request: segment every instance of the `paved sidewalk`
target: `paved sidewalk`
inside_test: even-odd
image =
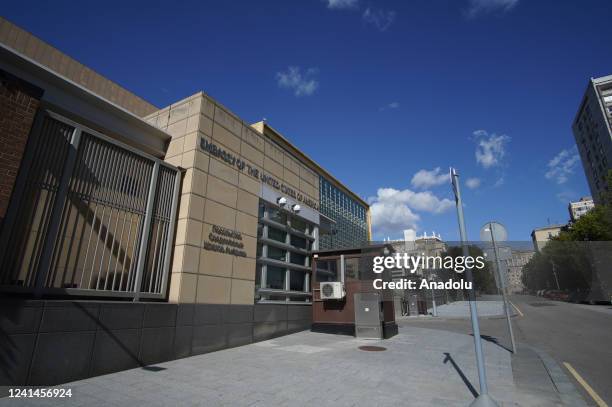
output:
[[[352,337],[314,333],[308,331],[254,344],[159,364],[154,367],[130,370],[66,384],[59,387],[72,388],[72,399],[0,399],[0,406],[139,406],[305,406],[467,406],[473,399],[474,388],[478,389],[478,379],[475,366],[473,338],[467,335],[415,327],[401,327],[399,335],[385,341],[359,340]],[[510,353],[493,343],[484,342],[490,393],[503,406],[531,406],[554,405],[547,400],[531,395],[522,395],[514,383]],[[359,350],[358,346],[367,345],[385,346],[386,351],[374,352]]]

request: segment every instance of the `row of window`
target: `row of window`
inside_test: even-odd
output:
[[[310,283],[310,274],[309,252],[314,249],[317,226],[285,210],[268,203],[261,201],[259,208],[256,279],[255,284],[255,300],[259,302],[290,302],[307,303],[311,302]]]
[[[320,177],[320,209],[321,213],[335,222],[332,226],[332,230],[325,234],[321,234],[320,241],[320,249],[328,249],[344,247],[354,247],[362,245],[367,242],[368,238],[367,217],[367,208],[330,183],[326,178]]]

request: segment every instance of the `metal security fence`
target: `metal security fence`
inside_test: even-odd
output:
[[[31,291],[40,294],[62,294],[162,298],[166,292],[180,183],[180,173],[176,168],[53,113],[44,111],[38,118],[33,129],[0,237],[0,288],[4,291]]]

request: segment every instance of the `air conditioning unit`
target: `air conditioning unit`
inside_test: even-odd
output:
[[[346,293],[345,292],[344,286],[342,282],[320,282],[320,298],[323,300],[337,299],[341,299],[345,297]]]

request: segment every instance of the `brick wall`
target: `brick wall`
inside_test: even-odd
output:
[[[0,70],[0,225],[2,224],[24,153],[27,141],[42,94],[42,90],[5,72]]]

